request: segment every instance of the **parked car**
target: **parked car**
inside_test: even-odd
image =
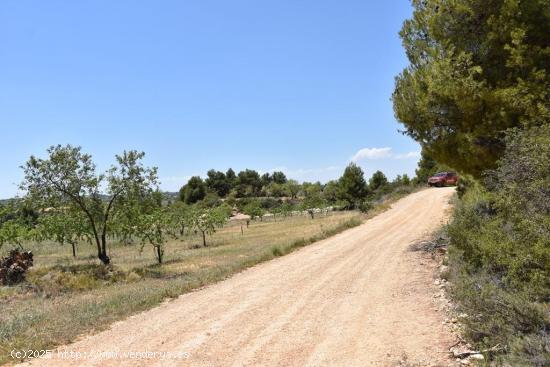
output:
[[[428,185],[432,187],[433,186],[440,187],[448,185],[457,185],[458,179],[458,175],[454,172],[441,172],[436,174],[428,179]]]

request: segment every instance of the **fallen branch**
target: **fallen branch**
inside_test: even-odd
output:
[[[504,350],[506,349],[499,344],[498,344],[493,347],[488,349],[487,349],[479,351],[469,351],[459,352],[453,351],[452,353],[454,357],[462,359],[469,357],[473,355],[482,354],[487,354],[496,353]]]

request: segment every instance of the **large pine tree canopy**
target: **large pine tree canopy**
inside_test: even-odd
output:
[[[479,177],[484,170],[493,168],[504,149],[504,131],[514,127],[525,128],[550,122],[550,0],[413,0],[414,12],[412,19],[406,21],[400,33],[410,64],[397,78],[393,99],[396,118],[405,125],[405,133],[420,142],[425,152],[438,161],[460,171]]]

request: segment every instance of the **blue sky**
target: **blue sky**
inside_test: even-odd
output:
[[[184,1],[111,1],[54,1],[5,0],[0,6],[0,199],[17,194],[17,184],[22,178],[20,167],[32,153],[41,156],[49,145],[72,143],[92,154],[100,168],[106,168],[113,160],[113,155],[125,149],[144,150],[148,164],[158,166],[163,190],[177,190],[190,175],[205,174],[208,169],[249,168],[265,171],[280,169],[300,181],[326,180],[338,177],[351,159],[361,165],[369,177],[375,169],[381,169],[391,177],[403,172],[413,174],[418,158],[419,145],[398,132],[400,126],[395,120],[390,99],[395,76],[408,64],[398,35],[402,22],[413,12],[408,1],[325,0],[227,1],[218,0]]]

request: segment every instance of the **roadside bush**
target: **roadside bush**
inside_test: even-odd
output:
[[[509,363],[514,366],[547,366],[550,360],[550,331],[543,331],[538,334],[526,336],[521,338],[513,338],[510,347],[510,355],[508,359]]]
[[[407,185],[401,185],[403,186],[399,186],[395,187],[391,193],[391,195],[398,198],[403,197],[415,191],[417,189],[413,186]]]
[[[450,242],[450,262],[452,270],[453,294],[463,312],[469,315],[466,319],[466,335],[470,341],[482,348],[489,348],[498,344],[507,347],[508,353],[496,359],[515,365],[547,366],[550,359],[548,332],[550,328],[550,156],[550,125],[522,132],[510,131],[507,141],[507,149],[496,170],[486,173],[486,186],[471,184],[462,194],[462,199],[456,207],[453,221],[448,227]]]
[[[358,208],[362,213],[366,213],[370,211],[373,207],[373,204],[369,201],[365,200],[360,203]]]
[[[459,180],[457,184],[457,189],[456,189],[459,199],[461,199],[469,188],[475,184],[475,182],[470,176],[466,175],[464,176],[460,176]]]
[[[274,246],[271,251],[272,251],[273,256],[278,257],[284,255],[283,251],[278,246]]]

